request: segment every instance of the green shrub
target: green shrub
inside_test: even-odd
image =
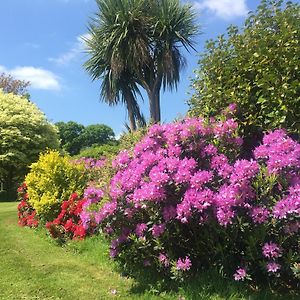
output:
[[[70,195],[75,192],[79,195],[81,195],[87,182],[87,175],[84,166],[81,164],[75,164],[69,161],[69,157],[61,156],[58,151],[49,151],[40,155],[38,162],[34,163],[30,166],[31,170],[27,175],[25,181],[28,187],[28,192],[29,202],[34,208],[41,219],[48,220],[53,220],[58,214],[60,206],[63,200],[69,199]]]
[[[98,146],[97,145],[90,147],[84,149],[80,151],[80,152],[76,157],[80,158],[81,157],[87,157],[92,158],[99,159],[103,157],[107,157],[113,155],[117,155],[120,150],[120,146],[116,143],[112,143],[114,144],[106,144]]]
[[[300,135],[300,71],[299,66],[300,48],[299,44],[300,36],[300,7],[297,3],[287,2],[285,7],[282,6],[283,1],[263,0],[255,13],[249,16],[242,31],[233,26],[229,27],[226,35],[219,36],[217,40],[209,40],[199,62],[199,68],[196,72],[196,79],[191,83],[195,92],[189,103],[191,116],[214,116],[218,114],[231,103],[237,104],[238,112],[237,116],[244,136],[250,144],[261,138],[264,131],[276,128],[286,128],[289,133]]]
[[[134,148],[135,144],[136,144],[145,136],[147,132],[149,127],[141,127],[135,131],[122,134],[119,140],[120,144],[120,150],[129,150]]]

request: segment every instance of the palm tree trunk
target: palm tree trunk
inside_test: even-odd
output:
[[[155,109],[156,119],[156,123],[159,123],[161,121],[161,117],[160,102],[160,89],[157,89],[155,92],[155,100],[154,98],[155,104]]]
[[[160,88],[156,87],[154,89],[147,92],[148,93],[150,110],[150,115],[151,121],[155,123],[159,123],[161,121],[160,102]]]
[[[136,122],[134,112],[132,106],[127,101],[127,108],[129,120],[131,132],[136,131]]]

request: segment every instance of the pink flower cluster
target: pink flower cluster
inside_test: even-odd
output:
[[[186,271],[190,270],[190,269],[192,265],[190,258],[187,256],[184,258],[179,258],[176,264],[176,269],[179,270]]]
[[[284,219],[288,217],[293,215],[300,216],[300,184],[296,184],[295,186],[290,187],[288,195],[284,198],[276,203],[276,204],[273,208],[273,216],[276,218],[280,219]]]
[[[269,242],[269,243],[265,243],[262,249],[263,256],[269,259],[272,259],[272,261],[269,261],[266,265],[266,269],[268,273],[275,273],[281,269],[281,265],[274,261],[277,259],[282,255],[282,250],[279,245],[275,244],[277,243]]]
[[[272,242],[268,242],[270,243],[265,243],[262,249],[263,251],[263,255],[267,258],[276,258],[280,256],[281,251],[278,245]]]
[[[287,169],[291,170],[300,168],[300,144],[295,141],[287,136],[285,130],[279,129],[265,135],[263,139],[263,144],[254,150],[254,154],[256,159],[267,159],[267,167],[270,174],[277,174],[282,171]]]
[[[179,248],[185,243],[177,241],[174,237],[184,240],[184,236],[179,236],[185,231],[192,232],[195,226],[219,226],[220,230],[241,226],[241,219],[254,227],[267,226],[272,218],[278,221],[293,217],[293,223],[286,223],[284,229],[289,230],[291,224],[297,224],[300,213],[300,145],[287,136],[283,130],[277,130],[266,135],[263,140],[263,144],[254,150],[254,159],[240,159],[233,155],[233,149],[238,149],[241,141],[236,132],[238,126],[232,118],[221,122],[214,121],[209,123],[201,119],[187,119],[171,124],[153,125],[146,136],[134,147],[133,151],[122,151],[112,163],[117,172],[111,180],[107,196],[101,191],[93,189],[86,190],[85,195],[86,199],[81,216],[83,226],[88,227],[91,220],[99,224],[112,239],[111,248],[111,256],[116,257],[135,243],[142,243],[141,252],[141,261],[149,261],[150,266],[158,262],[166,268],[174,264],[177,270],[186,271],[191,269],[194,256],[188,254],[185,247]],[[257,180],[266,176],[283,176],[285,185],[276,185],[276,198],[261,197],[263,193],[257,185]],[[261,258],[270,260],[266,267],[269,273],[280,271],[280,266],[273,260],[282,254],[282,249],[275,247],[273,243],[265,243]],[[240,267],[234,276],[235,280],[244,280],[247,276],[246,270]],[[109,200],[99,210],[91,209],[93,203],[100,203],[104,197]],[[179,247],[178,253],[168,250],[170,238],[172,247]],[[300,228],[295,226],[289,231],[293,234]]]
[[[135,146],[133,158],[128,152],[122,151],[113,164],[119,170],[111,181],[110,194],[111,198],[115,201],[124,197],[128,206],[138,210],[147,209],[148,202],[161,203],[166,222],[176,218],[185,224],[193,216],[195,212],[199,213],[199,222],[205,222],[207,210],[211,207],[217,208],[217,214],[221,224],[225,226],[230,223],[234,215],[231,206],[242,204],[242,200],[251,195],[251,188],[248,181],[255,176],[258,170],[258,165],[253,161],[248,162],[244,160],[238,161],[232,166],[225,155],[219,152],[217,148],[210,142],[216,135],[220,138],[231,138],[233,145],[237,124],[231,119],[225,122],[220,122],[208,125],[201,119],[187,119],[182,122],[165,125],[155,125],[151,127],[147,136]],[[172,195],[176,194],[176,190],[183,195],[179,198],[172,200]],[[217,185],[220,176],[223,180],[222,185]],[[154,232],[157,225],[153,224]]]
[[[84,165],[86,169],[101,168],[105,165],[106,160],[104,159],[96,159],[85,157],[83,157],[73,161],[77,164],[82,164]]]
[[[237,269],[235,274],[233,276],[236,281],[244,281],[247,275],[247,272],[245,268],[241,268],[241,267]]]

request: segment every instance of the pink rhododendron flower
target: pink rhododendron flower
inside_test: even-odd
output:
[[[135,232],[137,236],[141,237],[145,234],[144,233],[147,229],[148,228],[146,224],[144,223],[139,223],[141,224],[137,224],[136,227]]]
[[[263,251],[263,255],[267,258],[277,258],[281,253],[280,247],[276,244],[272,242],[268,242],[270,243],[265,243],[262,249]]]
[[[234,279],[234,280],[238,281],[242,281],[246,278],[247,274],[246,269],[244,268],[239,268],[235,271],[237,272],[233,275]]]
[[[151,262],[150,261],[146,259],[146,260],[143,261],[143,265],[146,267],[151,266]]]
[[[272,173],[277,174],[283,170],[287,168],[300,168],[300,144],[288,137],[285,131],[281,129],[279,129],[265,135],[263,139],[263,144],[254,150],[254,154],[256,159],[265,159],[269,173],[272,174]]]
[[[281,266],[277,263],[273,262],[268,262],[266,266],[267,272],[271,273],[275,273],[280,270]]]
[[[263,207],[254,207],[251,212],[250,214],[254,223],[261,224],[267,221],[267,220],[269,216],[269,210],[267,208]]]
[[[159,256],[159,260],[163,266],[168,267],[170,264],[170,262],[166,254],[162,253],[160,253]]]
[[[165,226],[166,228],[165,224],[163,224],[155,225],[157,224],[153,225],[152,229],[152,233],[153,237],[157,238],[158,237],[163,234],[164,230],[165,232]]]
[[[289,194],[283,199],[277,202],[273,208],[273,215],[274,217],[279,219],[283,219],[287,218],[288,215],[292,215],[293,214],[299,217],[300,213],[300,184],[298,184],[289,188]]]
[[[190,270],[190,269],[192,265],[190,258],[187,256],[184,258],[179,258],[177,262],[176,263],[176,268],[177,270],[186,271]]]

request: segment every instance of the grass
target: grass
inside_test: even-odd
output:
[[[217,300],[226,299],[230,300],[251,299],[286,299],[290,300],[299,298],[290,296],[282,297],[271,294],[270,290],[255,292],[245,289],[245,286],[222,278],[211,272],[200,275],[195,279],[186,283],[175,291],[161,292],[157,291],[157,285],[150,285],[144,281],[137,281],[118,275],[112,263],[107,257],[107,244],[99,237],[90,238],[83,241],[73,241],[61,248],[51,240],[43,229],[34,230],[17,226],[16,202],[0,203],[0,299],[6,300],[25,299],[62,300],[107,299],[160,299],[173,300],[178,299]]]

